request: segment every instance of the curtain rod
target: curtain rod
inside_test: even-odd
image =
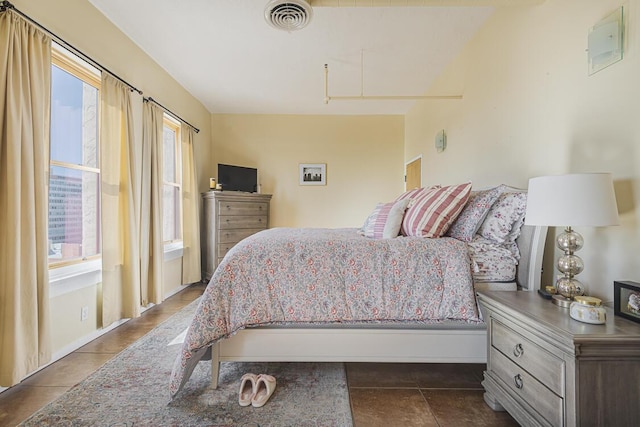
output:
[[[192,128],[196,133],[200,133],[200,130],[186,121],[176,114],[161,104],[151,97],[143,97],[144,102],[152,102],[162,109],[167,113],[172,116],[176,119]]]
[[[132,90],[142,95],[143,92],[115,74],[79,50],[54,33],[19,10],[14,5],[8,1],[0,1],[0,13],[10,9],[39,28],[51,37],[57,42],[77,55],[94,66],[110,74],[115,78],[123,83]]]
[[[142,96],[143,92],[115,74],[99,63],[52,32],[42,25],[16,8],[13,4],[6,0],[0,2],[0,13],[10,9],[39,28],[50,36],[57,42],[97,68],[98,68],[108,73],[134,91]],[[144,100],[149,100],[153,102],[175,118],[193,128],[197,134],[200,130],[183,119],[173,112],[156,101],[152,97],[146,98],[143,97]]]

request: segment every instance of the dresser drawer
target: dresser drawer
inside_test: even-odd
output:
[[[490,352],[491,368],[490,375],[494,376],[503,382],[510,391],[511,394],[517,396],[533,408],[537,414],[552,426],[560,426],[564,424],[563,403],[563,399],[554,393],[531,375],[500,352],[494,348],[490,348]]]
[[[564,372],[565,370],[564,361],[548,352],[538,345],[526,338],[515,330],[492,318],[491,321],[491,346],[499,351],[520,367],[526,371],[559,396],[564,396]]]
[[[224,257],[230,249],[236,245],[238,243],[219,243],[217,249],[217,257],[220,259],[224,258]]]
[[[264,228],[248,229],[230,229],[220,230],[218,233],[218,243],[236,243],[247,237],[248,237],[260,231],[264,230]]]
[[[245,202],[223,201],[218,201],[218,211],[219,215],[267,215],[268,211],[268,203],[256,202]]]
[[[237,229],[266,229],[268,220],[266,215],[258,216],[245,215],[243,216],[219,216],[218,221],[218,227],[220,230]]]

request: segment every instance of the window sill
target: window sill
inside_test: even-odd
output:
[[[180,242],[176,242],[164,245],[164,254],[163,258],[164,262],[174,260],[183,256],[183,241],[178,241]]]
[[[52,269],[49,270],[50,298],[53,298],[88,287],[94,286],[102,282],[102,263],[101,258],[89,261],[80,263]],[[164,253],[163,258],[164,262],[172,261],[183,256],[183,242],[176,242],[170,244],[164,245]]]
[[[57,268],[49,270],[50,298],[52,298],[84,288],[96,285],[102,281],[102,263],[101,258],[89,261],[80,263]]]

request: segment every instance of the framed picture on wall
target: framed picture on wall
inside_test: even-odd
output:
[[[304,163],[299,165],[299,185],[326,185],[326,163]]]

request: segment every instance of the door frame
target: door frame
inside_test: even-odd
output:
[[[407,165],[419,159],[421,160],[420,179],[420,186],[422,186],[423,178],[422,166],[422,162],[423,154],[420,154],[409,160],[404,163],[404,179],[405,191],[407,191],[407,182],[406,178],[407,174]]]

